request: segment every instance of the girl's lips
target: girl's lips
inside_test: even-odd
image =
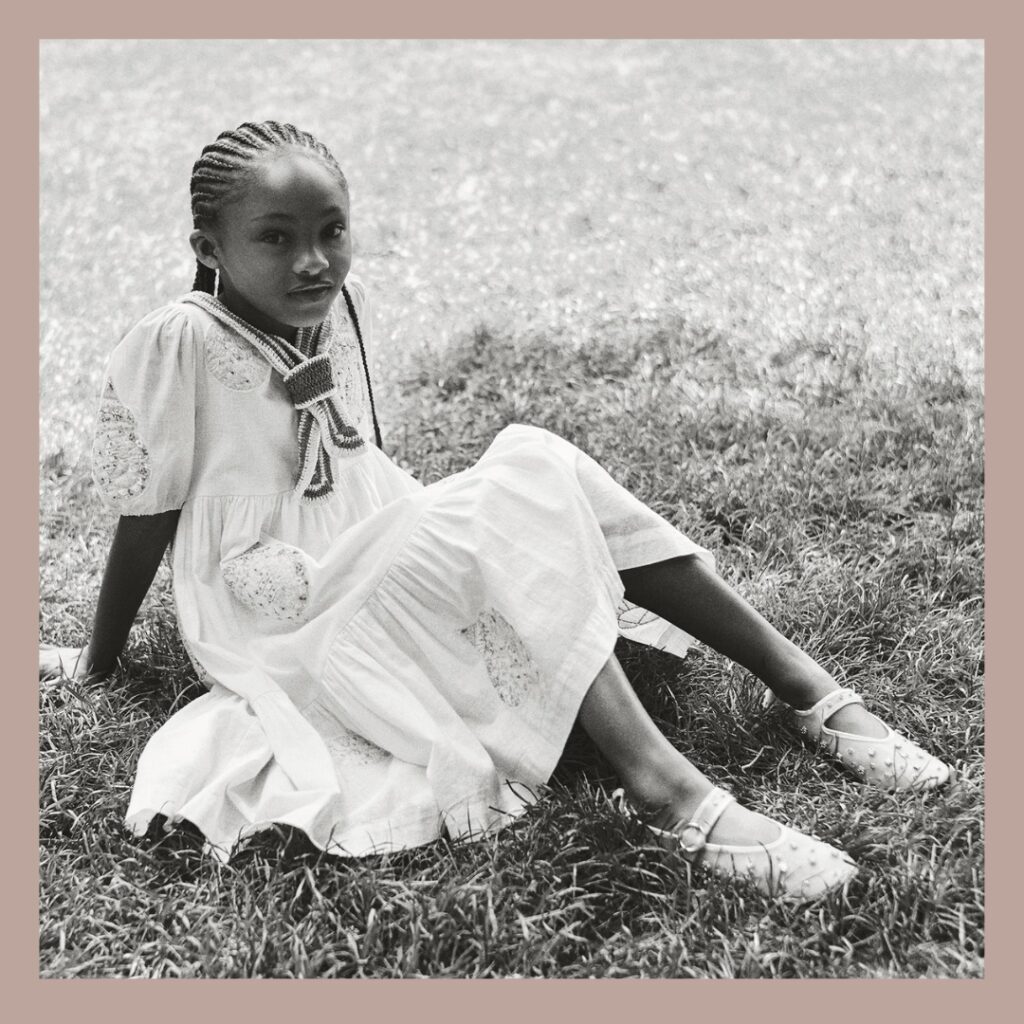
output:
[[[300,288],[291,290],[288,294],[298,299],[310,301],[322,298],[332,290],[334,286],[330,282],[325,284]]]

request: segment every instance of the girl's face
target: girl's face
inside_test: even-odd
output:
[[[296,328],[312,326],[324,320],[345,279],[352,261],[348,195],[322,161],[298,151],[288,151],[259,165],[241,195],[222,205],[215,228],[192,232],[191,243],[201,263],[220,271],[222,289],[219,298],[231,311],[263,331],[293,339]]]

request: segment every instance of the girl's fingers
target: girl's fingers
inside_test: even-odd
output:
[[[39,648],[39,679],[49,681],[65,677],[73,679],[82,648],[63,648],[46,645]]]

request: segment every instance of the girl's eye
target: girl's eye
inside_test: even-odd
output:
[[[338,223],[330,226],[327,230],[328,237],[333,238],[340,238],[345,232],[346,228],[343,223]]]
[[[261,237],[261,241],[273,244],[279,244],[284,241],[284,233],[277,231],[271,231],[269,232],[265,232]]]

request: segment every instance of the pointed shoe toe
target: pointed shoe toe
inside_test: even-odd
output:
[[[857,867],[843,851],[787,826],[773,822],[779,830],[779,836],[770,842],[741,845],[709,842],[707,836],[734,797],[718,787],[712,789],[689,819],[668,830],[646,825],[663,847],[677,852],[688,862],[723,879],[746,881],[765,895],[787,900],[811,900],[845,887],[857,872]],[[625,813],[635,818],[637,814],[626,804],[623,791],[617,790],[612,800]]]
[[[848,733],[828,727],[825,722],[842,707],[864,701],[853,689],[841,688],[831,693],[806,710],[790,709],[791,719],[804,741],[816,745],[863,781],[886,791],[935,789],[946,784],[952,776],[952,768],[888,725],[885,737],[871,737]]]

